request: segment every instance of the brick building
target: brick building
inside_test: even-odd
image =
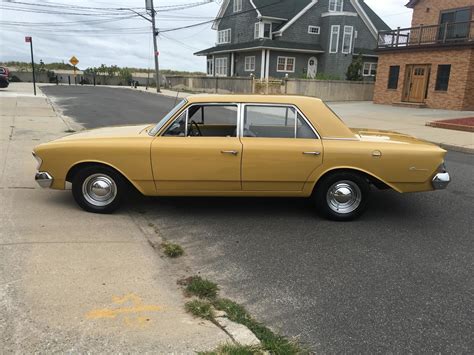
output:
[[[474,110],[474,23],[473,18],[474,0],[411,0],[406,6],[413,9],[412,27],[390,31],[383,31],[379,32],[377,52],[379,56],[378,68],[374,99],[374,103],[385,104],[412,105],[421,107],[440,108],[458,110]]]

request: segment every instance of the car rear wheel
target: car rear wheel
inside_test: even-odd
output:
[[[81,208],[89,212],[98,213],[110,213],[116,210],[119,206],[126,185],[122,176],[112,169],[107,167],[97,166],[91,166],[81,169],[74,177],[72,183],[72,192],[75,200]]]
[[[352,220],[358,217],[363,213],[367,206],[370,189],[369,182],[362,175],[351,172],[338,172],[326,176],[319,182],[315,191],[314,197],[318,211],[323,217],[333,220],[340,221],[347,221]]]

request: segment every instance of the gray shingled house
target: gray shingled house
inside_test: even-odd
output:
[[[366,79],[376,78],[377,56],[374,50],[377,46],[378,31],[391,29],[363,0],[224,0],[212,28],[217,31],[217,40],[215,46],[194,54],[207,57],[207,76],[254,76],[259,79],[288,77],[299,78],[307,77],[314,78],[318,72],[344,79],[348,67],[355,56],[362,53],[364,62],[363,74]]]

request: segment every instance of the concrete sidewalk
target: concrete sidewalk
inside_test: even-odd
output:
[[[459,111],[427,109],[408,108],[374,104],[371,102],[328,102],[328,104],[344,121],[349,127],[364,128],[370,128],[395,131],[411,135],[440,145],[448,149],[464,152],[474,153],[474,133],[443,129],[426,126],[429,121],[455,118],[474,117],[474,111]],[[190,93],[182,92],[163,89],[160,94],[180,98],[184,98],[191,95]],[[143,87],[134,88],[122,86],[114,86],[117,88],[144,91],[152,93],[156,93],[156,89],[150,88],[147,90]]]
[[[195,319],[183,310],[185,300],[175,281],[182,275],[176,275],[167,259],[161,258],[149,244],[145,234],[154,232],[139,216],[125,211],[112,215],[101,215],[85,213],[76,206],[69,191],[53,191],[40,189],[33,180],[36,163],[31,155],[32,148],[39,143],[64,135],[67,128],[41,93],[35,98],[31,92],[31,86],[16,85],[14,89],[0,90],[0,348],[6,353],[60,352],[155,353],[188,353],[212,349],[230,338],[213,324]]]

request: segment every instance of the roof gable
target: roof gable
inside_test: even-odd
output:
[[[297,15],[301,11],[309,4],[313,1],[311,0],[253,0],[254,5],[259,11],[263,17],[269,17],[290,19]]]

